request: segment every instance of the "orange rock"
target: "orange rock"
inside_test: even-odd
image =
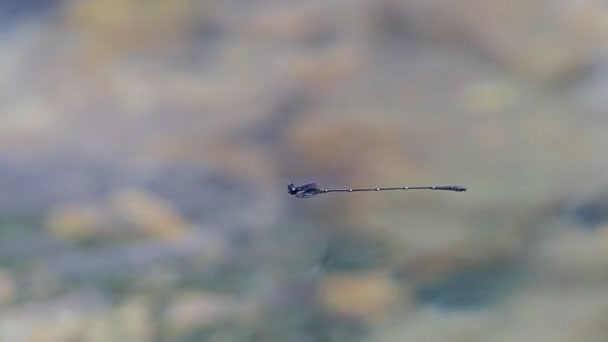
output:
[[[12,300],[15,296],[17,292],[16,281],[13,275],[7,271],[0,270],[0,304],[6,303]]]
[[[148,236],[161,239],[169,239],[182,237],[188,230],[188,224],[172,205],[161,198],[153,194],[141,189],[123,189],[114,193],[111,197],[111,205],[116,212],[139,231]]]
[[[175,300],[171,302],[163,317],[169,328],[169,334],[177,336],[203,327],[207,327],[232,318],[237,315],[239,308],[239,304],[234,298],[219,294],[190,292],[185,292],[179,294]]]
[[[80,241],[84,239],[89,239],[98,234],[100,227],[103,226],[104,219],[104,215],[97,207],[93,206],[64,205],[56,208],[51,211],[46,221],[46,225],[52,234],[58,238],[70,241]]]
[[[407,301],[404,297],[400,288],[397,283],[392,280],[389,275],[381,272],[370,272],[366,273],[331,275],[324,278],[320,284],[319,299],[329,312],[344,317],[359,319],[370,322],[381,320],[400,309]]]

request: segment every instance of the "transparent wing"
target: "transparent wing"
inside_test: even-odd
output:
[[[319,189],[316,183],[310,183],[303,185],[297,188],[302,191],[313,190]]]

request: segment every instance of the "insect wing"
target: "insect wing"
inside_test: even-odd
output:
[[[318,194],[321,193],[321,192],[316,183],[311,183],[298,187],[295,196],[301,198],[305,198],[313,196]]]

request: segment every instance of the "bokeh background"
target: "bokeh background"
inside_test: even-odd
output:
[[[608,341],[608,95],[608,5],[602,0],[376,0],[300,1],[96,0],[1,0],[0,13],[0,341]],[[469,192],[399,192],[325,195],[304,200],[289,197],[285,184],[312,181],[326,187],[362,187],[444,184],[467,185]]]

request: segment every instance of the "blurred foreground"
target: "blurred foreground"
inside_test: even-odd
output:
[[[362,1],[196,1],[192,0],[0,1],[0,341],[412,341],[608,341],[608,161],[606,157],[608,114],[608,8],[602,1],[502,1],[498,0]],[[446,184],[467,185],[467,193],[416,192],[329,194],[304,200],[289,197],[285,184],[317,181],[322,187],[362,187]]]

